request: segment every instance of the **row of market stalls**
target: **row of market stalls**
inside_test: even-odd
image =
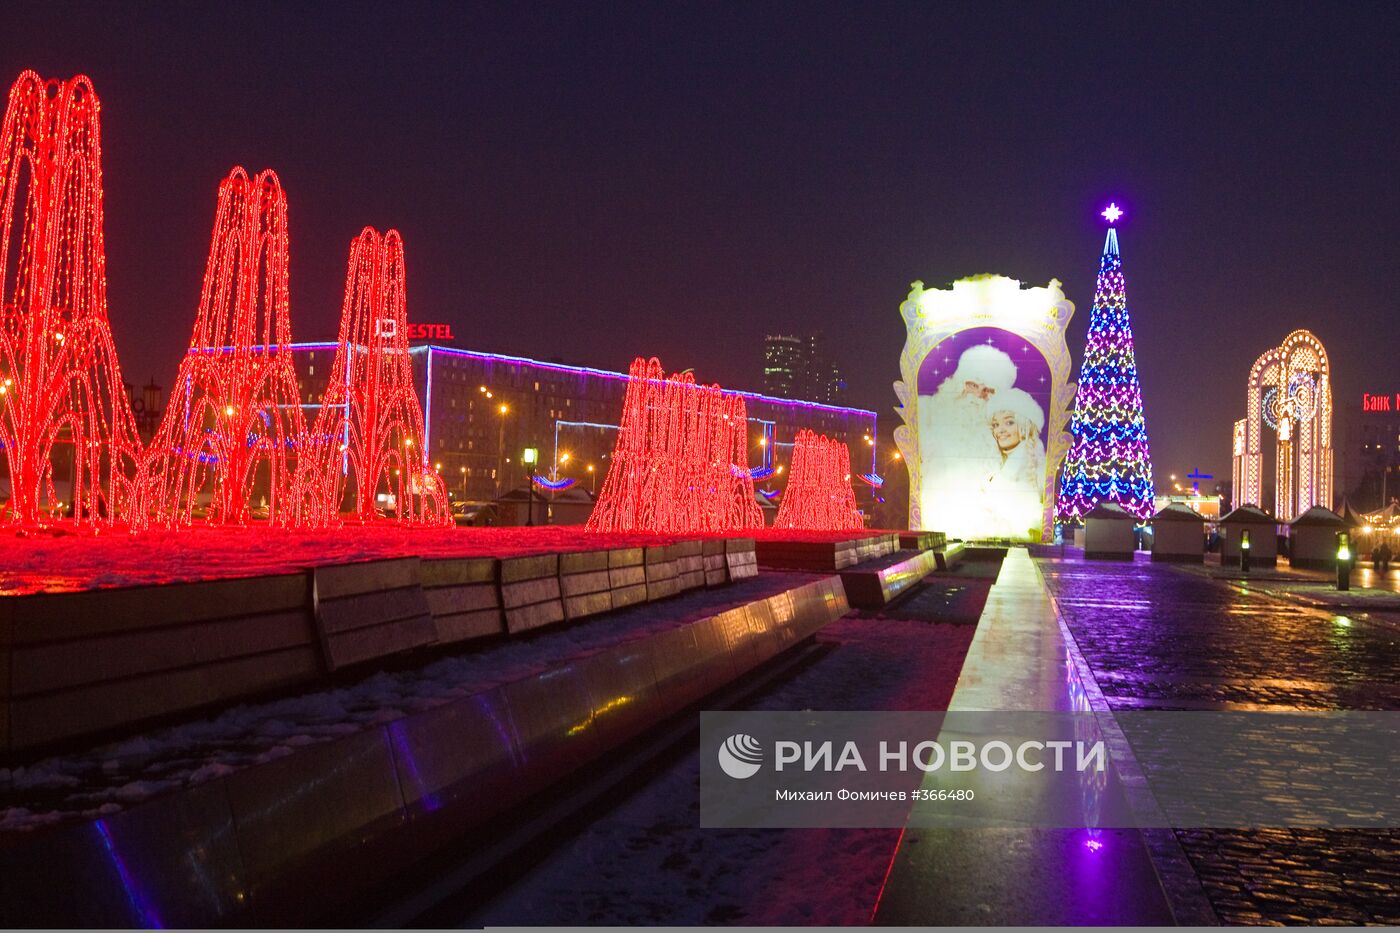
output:
[[[1356,553],[1367,553],[1388,536],[1394,549],[1400,531],[1395,504],[1372,515],[1360,515],[1344,504],[1341,514],[1317,505],[1285,525],[1261,509],[1248,504],[1235,509],[1216,522],[1223,562],[1239,561],[1242,541],[1248,540],[1252,564],[1274,567],[1282,549],[1294,567],[1329,569],[1336,566],[1339,534],[1346,532]],[[1159,510],[1142,530],[1136,517],[1116,504],[1104,501],[1086,515],[1084,526],[1076,530],[1075,544],[1083,548],[1086,559],[1131,560],[1138,549],[1150,550],[1153,561],[1203,562],[1208,540],[1207,519],[1183,504],[1174,503]]]

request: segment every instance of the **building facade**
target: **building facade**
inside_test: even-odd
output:
[[[164,411],[164,389],[153,380],[138,390],[132,383],[124,382],[123,387],[136,421],[138,433],[143,443],[149,444],[158,430]]]
[[[826,350],[824,338],[820,333],[805,336],[783,335],[767,335],[764,342],[763,392],[769,396],[788,399],[803,399],[830,405],[837,405],[845,395],[846,384],[839,370]]]
[[[416,388],[424,408],[426,444],[431,464],[442,474],[453,500],[487,500],[524,485],[528,474],[520,459],[526,447],[538,450],[538,473],[574,480],[579,487],[593,491],[601,487],[614,446],[627,385],[626,373],[436,345],[411,346]],[[745,399],[750,428],[750,465],[760,486],[766,478],[780,484],[796,433],[805,427],[849,444],[853,470],[874,472],[878,433],[873,411],[737,391]],[[308,418],[314,418],[332,368],[336,343],[293,344],[293,355]]]
[[[1391,501],[1400,497],[1400,392],[1381,394],[1363,392],[1360,396],[1338,405],[1340,449],[1339,458],[1340,487],[1356,510],[1364,511],[1381,510]]]

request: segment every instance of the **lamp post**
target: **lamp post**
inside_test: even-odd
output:
[[[563,469],[569,463],[571,456],[568,452],[558,453],[556,449],[557,461],[551,479],[557,483],[563,476]],[[556,497],[558,490],[551,489],[547,498],[548,502],[545,519],[547,526],[552,520],[552,504]]]
[[[459,468],[461,476],[462,498],[465,502],[467,498],[467,466],[462,466]]]
[[[527,526],[533,526],[534,479],[533,474],[538,455],[537,448],[530,447],[523,450],[521,459],[526,469],[528,491]]]
[[[587,464],[587,472],[589,473],[590,481],[590,493],[596,495],[596,473],[594,464]]]
[[[498,466],[495,476],[495,497],[500,497],[504,480],[505,456],[505,441],[504,437],[505,425],[505,417],[509,411],[509,406],[503,401],[497,405],[497,411],[499,418],[498,445]],[[494,393],[484,384],[479,387],[479,393],[487,400],[494,399]],[[464,498],[466,494],[466,483],[464,474],[463,482]]]
[[[1250,568],[1250,533],[1248,529],[1241,530],[1240,551],[1240,566],[1241,572],[1247,574]]]
[[[498,408],[499,418],[498,451],[498,469],[496,477],[496,497],[500,497],[504,480],[505,454],[505,443],[504,439],[505,419],[509,409],[507,404],[501,403]]]

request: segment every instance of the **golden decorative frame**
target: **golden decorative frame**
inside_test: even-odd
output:
[[[921,281],[915,281],[900,310],[907,327],[907,338],[900,359],[901,380],[892,384],[900,404],[895,410],[905,422],[894,431],[894,439],[909,472],[909,528],[922,530],[921,503],[921,467],[918,438],[918,374],[927,356],[941,342],[966,329],[991,326],[1018,335],[1037,350],[1048,363],[1052,382],[1046,425],[1046,455],[1045,508],[1042,533],[1045,541],[1052,539],[1059,467],[1069,448],[1068,415],[1077,386],[1069,380],[1073,366],[1064,333],[1075,307],[1066,297],[1058,280],[1052,279],[1046,287],[1022,288],[1020,281],[997,275],[982,275],[956,280],[949,289],[926,290]]]

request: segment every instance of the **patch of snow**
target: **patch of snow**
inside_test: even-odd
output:
[[[899,836],[898,829],[723,830],[699,828],[699,751],[689,753],[589,825],[485,905],[460,920],[463,926],[566,925],[867,925]],[[833,649],[784,683],[756,698],[748,708],[771,710],[947,709],[974,627],[905,619],[848,617],[828,625],[817,637]]]
[[[4,826],[7,830],[31,828],[59,819],[80,817],[98,805],[132,805],[163,792],[196,784],[238,769],[277,760],[301,748],[335,739],[510,682],[651,632],[691,622],[815,579],[806,574],[767,573],[723,587],[687,593],[661,604],[645,604],[562,627],[553,627],[480,647],[466,647],[462,654],[439,658],[413,670],[375,672],[350,685],[264,702],[234,706],[215,716],[156,730],[83,752],[49,758],[13,770],[12,790],[0,792],[0,807],[25,810]]]

